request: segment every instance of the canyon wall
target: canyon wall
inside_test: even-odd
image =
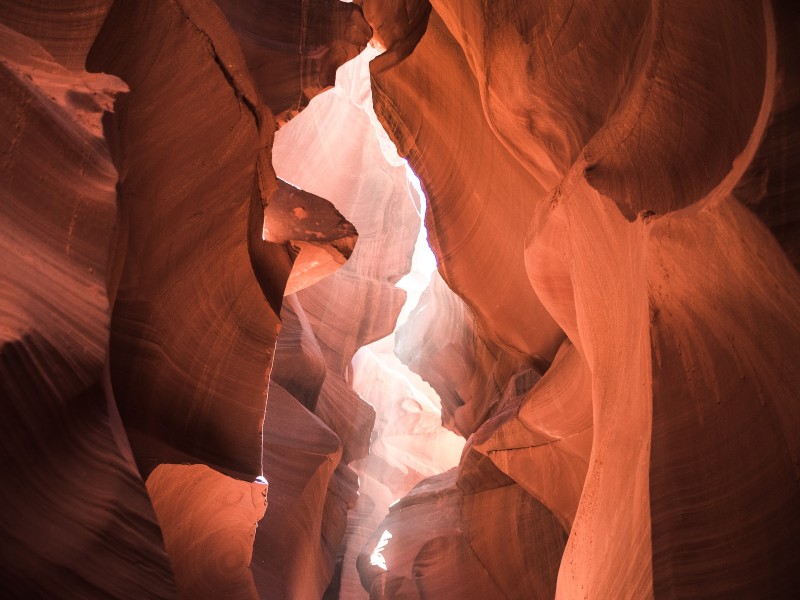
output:
[[[365,10],[388,51],[372,63],[375,112],[421,179],[430,206],[426,219],[441,275],[474,313],[474,357],[496,346],[496,361],[482,360],[472,375],[500,368],[509,354],[544,375],[529,391],[487,409],[470,398],[455,402],[455,423],[469,439],[455,483],[446,494],[469,494],[463,482],[483,457],[545,508],[542,523],[555,518],[569,537],[558,565],[547,560],[552,541],[528,539],[525,552],[541,566],[549,564],[550,598],[790,597],[798,583],[800,407],[797,402],[798,280],[796,268],[797,189],[789,155],[780,156],[775,144],[796,145],[796,96],[796,13],[788,3],[557,2],[493,3],[435,1],[405,12],[406,22],[388,28],[397,4],[365,2]],[[452,544],[452,532],[422,527],[410,540],[394,537],[382,546],[386,571],[361,563],[362,578],[375,597],[428,597],[429,544]],[[459,363],[443,354],[443,320],[422,311],[417,325],[427,344],[412,352],[399,348],[446,397],[468,380],[442,374]],[[375,534],[363,557],[378,545],[382,529],[412,530],[420,519],[419,507],[395,510]],[[493,569],[482,562],[494,586],[523,579],[530,567]],[[441,554],[436,576],[446,577],[465,561],[462,551]],[[447,500],[461,507],[460,535],[492,515],[464,511],[465,501]],[[510,526],[491,533],[502,552],[518,530]],[[475,427],[458,422],[471,404],[486,414]],[[503,596],[525,598],[534,594],[521,583]],[[468,548],[475,552],[486,541],[473,533]],[[437,491],[429,512],[439,510],[445,491]]]
[[[74,2],[0,0],[0,502],[0,595],[10,598],[684,598],[793,598],[800,585],[800,348],[799,11],[790,1],[572,1],[332,0],[94,0]],[[420,267],[422,213],[437,269]]]

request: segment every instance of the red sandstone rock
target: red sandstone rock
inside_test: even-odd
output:
[[[451,291],[436,272],[408,321],[398,330],[396,351],[399,358],[433,387],[441,398],[443,423],[450,429],[466,438],[476,431],[489,417],[535,382],[538,377],[525,361],[511,354],[486,338],[471,311],[457,295]],[[539,368],[546,369],[546,363],[539,362]]]
[[[268,512],[257,531],[253,567],[256,583],[263,597],[288,598],[304,598],[321,597],[331,578],[338,541],[326,545],[325,517],[328,489],[340,475],[334,474],[341,459],[342,445],[337,436],[321,421],[278,385],[271,383],[264,438],[264,463],[265,475],[271,486]],[[346,505],[355,503],[355,480],[344,491]],[[332,540],[341,539],[342,532]]]
[[[489,284],[494,297],[471,291],[458,280],[469,273],[485,282],[494,273],[461,256],[485,247],[480,234],[492,223],[465,201],[464,180],[475,186],[489,179],[475,170],[506,150],[512,155],[503,171],[510,198],[524,194],[532,207],[530,228],[523,240],[526,269],[535,294],[575,347],[567,378],[554,369],[532,389],[524,403],[496,414],[474,437],[459,469],[474,476],[474,452],[479,449],[568,524],[575,518],[559,573],[557,597],[743,596],[788,598],[796,586],[798,554],[789,547],[799,528],[796,464],[799,420],[793,391],[796,370],[788,357],[799,342],[794,297],[798,274],[757,219],[730,197],[734,190],[768,216],[785,247],[792,249],[791,184],[774,182],[766,193],[764,161],[785,134],[787,99],[795,92],[794,77],[775,72],[793,46],[788,38],[775,45],[775,27],[770,3],[741,5],[723,14],[706,5],[687,7],[657,3],[639,13],[608,4],[605,16],[585,35],[590,10],[543,3],[521,7],[434,2],[426,32],[408,58],[395,65],[374,64],[377,113],[419,172],[430,201],[429,221],[437,234],[441,272],[475,311],[481,325],[494,335],[502,321],[486,316],[496,309],[503,286]],[[497,151],[485,142],[455,150],[449,131],[459,131],[469,109],[471,132],[487,127],[503,145]],[[455,110],[426,89],[467,88],[473,76],[479,91]],[[549,403],[558,389],[577,402],[578,413],[565,413]],[[452,68],[444,78],[426,78],[428,66],[445,59]],[[781,101],[777,124],[764,139],[775,97]],[[542,186],[512,182],[522,168]],[[780,534],[759,536],[775,522],[782,523]],[[518,319],[518,332],[539,333]],[[787,163],[778,159],[778,173],[787,173]],[[473,244],[458,241],[468,230]],[[513,240],[513,228],[502,229]]]
[[[56,62],[74,72],[84,72],[86,58],[114,0],[60,0],[56,3],[52,0],[3,0],[0,11],[0,22],[17,32],[38,42]]]
[[[461,489],[456,483],[457,472],[450,471],[442,475],[425,480],[393,507],[358,559],[362,582],[372,597],[425,598],[437,593],[447,596],[452,592],[471,597],[544,598],[553,597],[558,566],[566,535],[548,510],[510,481],[487,485],[482,489]],[[446,563],[458,566],[458,577],[453,577],[452,570],[442,569]]]
[[[551,361],[564,335],[536,297],[525,272],[521,249],[534,206],[532,199],[546,191],[527,173],[497,138],[483,116],[478,88],[462,53],[441,19],[433,13],[425,34],[411,55],[396,66],[384,71],[380,56],[372,65],[376,111],[402,155],[406,155],[421,181],[429,202],[426,222],[431,246],[437,256],[439,272],[450,287],[463,298],[476,317],[486,335],[496,343],[530,360]],[[450,65],[446,79],[439,69],[431,69],[428,64],[431,57]],[[454,104],[443,102],[450,89],[459,89],[461,101]],[[440,202],[439,198],[457,198],[458,202]],[[441,126],[455,135],[441,135]],[[465,148],[476,148],[476,153],[464,154]]]
[[[791,2],[511,2],[282,0],[278,2],[190,0],[54,2],[0,2],[0,451],[0,594],[4,597],[167,597],[360,598],[355,569],[372,598],[793,598],[800,584],[800,414],[798,233],[797,11]],[[377,117],[419,176],[428,198],[427,223],[440,274],[397,337],[397,352],[441,394],[446,424],[468,438],[457,469],[441,474],[455,446],[437,421],[437,397],[391,356],[392,332],[407,293],[394,285],[410,269],[420,205],[400,162],[374,134],[369,91],[349,70],[363,67],[366,54],[341,69],[339,85],[326,93],[337,67],[363,49],[370,35],[387,51],[371,63]],[[270,505],[265,514],[262,472],[269,479]]]
[[[6,597],[173,597],[174,591],[172,572],[153,509],[133,460],[108,381],[107,354],[109,329],[108,260],[116,217],[114,186],[118,178],[101,135],[100,116],[113,105],[114,95],[126,89],[124,83],[110,75],[68,71],[34,41],[0,25],[0,237],[0,545],[0,593]]]
[[[431,7],[428,0],[356,0],[361,6],[366,19],[373,29],[374,38],[383,48],[388,50],[387,54],[382,57],[381,63],[397,62],[408,55],[424,33]]]
[[[91,52],[90,67],[116,73],[128,82],[131,92],[119,101],[111,128],[112,148],[121,175],[119,187],[121,223],[115,266],[119,273],[111,327],[111,375],[120,412],[139,463],[146,474],[158,464],[201,461],[252,480],[261,474],[261,431],[268,364],[279,324],[256,279],[248,245],[248,218],[251,204],[258,205],[278,185],[265,169],[260,150],[273,134],[265,112],[254,104],[255,95],[234,37],[215,5],[205,2],[115,4]],[[270,262],[254,268],[267,270],[269,301],[278,307],[292,261],[281,246],[261,242],[261,222],[249,234]],[[174,65],[181,60],[194,64],[193,71],[177,70]]]
[[[278,180],[278,188],[272,195],[264,211],[263,239],[268,242],[282,245],[291,250],[293,261],[284,295],[292,294],[317,282],[334,272],[351,256],[358,236],[354,227],[326,200]]]
[[[470,441],[471,448],[487,455],[498,468],[512,478],[529,493],[554,512],[567,530],[571,527],[583,488],[593,439],[591,375],[584,360],[567,339],[545,375],[526,395],[520,395],[503,410],[485,422]],[[551,485],[553,481],[560,481],[558,486]]]
[[[147,488],[164,535],[165,546],[170,557],[180,595],[186,597],[258,598],[250,568],[256,526],[266,510],[267,484],[259,481],[250,483],[233,479],[203,465],[173,465],[161,464],[147,478]]]
[[[334,84],[336,69],[343,63],[353,58],[365,48],[370,38],[370,29],[357,5],[333,0],[287,0],[273,1],[267,6],[259,0],[217,0],[218,4],[238,36],[249,70],[263,100],[278,117],[279,123],[285,123],[307,105],[310,99]]]

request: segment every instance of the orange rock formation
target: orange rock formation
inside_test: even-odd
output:
[[[788,0],[457,1],[451,0],[88,0],[0,0],[0,594],[3,598],[526,599],[794,598],[800,588],[800,163],[799,10]],[[422,211],[437,272],[420,267]]]

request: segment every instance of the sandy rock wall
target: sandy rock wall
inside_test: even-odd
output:
[[[0,594],[5,598],[684,598],[793,598],[800,584],[800,372],[795,359],[800,343],[797,8],[789,1],[563,1],[107,0],[6,2],[0,2]],[[422,208],[438,272],[412,294],[401,282],[413,265]],[[399,156],[406,157],[421,182],[424,200]]]
[[[785,4],[694,5],[666,2],[591,5],[433,2],[426,29],[410,53],[400,45],[394,59],[372,63],[376,113],[419,175],[430,202],[427,218],[442,277],[468,304],[482,330],[505,349],[553,364],[527,393],[487,420],[470,439],[459,468],[461,474],[474,471],[480,453],[550,511],[569,535],[557,577],[555,597],[791,597],[800,557],[790,544],[798,529],[796,366],[790,348],[798,348],[794,227],[791,159],[775,151],[778,138],[788,145],[788,104],[797,84],[787,69],[795,42],[785,22],[797,22]],[[376,597],[427,597],[418,573],[427,555],[392,537],[382,551],[397,561],[382,576],[362,561],[361,575]],[[503,226],[502,242],[489,244],[500,213],[518,199],[522,205],[512,213],[524,226]],[[533,301],[520,294],[510,303],[502,292],[517,276],[527,279]],[[557,355],[541,343],[560,330],[567,339]],[[414,527],[398,513],[381,526]],[[446,101],[448,89],[465,90],[457,107]],[[543,338],[542,310],[558,324]],[[399,596],[381,587],[387,576],[404,590]],[[420,535],[443,544],[447,533],[427,530]],[[492,532],[501,548],[506,533]],[[509,597],[529,597],[521,589]]]
[[[8,597],[174,597],[257,597],[259,593],[250,567],[256,526],[267,506],[262,459],[267,388],[285,290],[300,290],[340,267],[353,252],[357,231],[328,201],[278,181],[270,162],[275,121],[250,73],[236,31],[213,1],[88,3],[72,6],[8,2],[3,8],[3,54],[6,151],[3,166],[3,374],[4,425],[8,430],[3,472],[10,476],[3,522],[2,591]],[[368,29],[352,6],[341,19],[336,6],[319,8],[317,21],[350,23],[361,34],[349,34],[356,49],[333,52],[314,76],[320,90],[338,64],[366,44]],[[271,431],[287,421],[303,425],[293,408],[275,400]],[[319,26],[313,44],[336,43],[348,27]],[[356,478],[345,477],[339,496],[355,495]],[[306,450],[294,447],[291,468],[300,472]],[[322,590],[331,576],[312,559],[311,568],[322,572]],[[329,535],[334,557],[345,525],[340,536]],[[280,487],[278,498],[291,496],[291,488]],[[353,499],[336,508],[344,514]]]
[[[0,192],[0,219],[2,255],[0,262],[0,397],[2,401],[2,510],[0,514],[2,588],[10,597],[123,596],[147,593],[162,598],[174,596],[175,586],[162,535],[120,422],[106,370],[110,309],[108,295],[108,261],[117,214],[114,186],[118,178],[102,136],[101,115],[127,87],[114,76],[69,70],[36,41],[0,25],[3,56],[0,66],[1,88],[2,188]],[[139,557],[138,569],[130,566],[131,557]]]

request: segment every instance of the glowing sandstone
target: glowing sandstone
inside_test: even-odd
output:
[[[768,210],[797,202],[796,189],[783,183],[788,164],[774,152],[775,139],[787,140],[786,102],[798,83],[785,67],[797,42],[784,29],[789,9],[766,2],[722,7],[655,2],[568,7],[559,3],[459,3],[435,1],[425,32],[410,54],[406,45],[373,63],[376,111],[419,174],[430,200],[429,224],[445,280],[468,301],[484,331],[509,349],[526,352],[497,312],[508,305],[503,293],[514,263],[498,260],[504,247],[524,257],[524,271],[538,302],[520,302],[501,314],[515,317],[515,336],[541,341],[542,319],[524,320],[542,306],[575,347],[568,374],[547,373],[519,406],[496,414],[476,435],[461,464],[462,473],[479,450],[572,528],[559,571],[556,597],[790,597],[796,589],[800,557],[793,547],[800,530],[798,370],[791,357],[800,345],[797,273],[764,225],[734,198],[735,193],[755,206],[790,250],[797,219],[793,209]],[[527,223],[522,236],[490,220],[518,198],[526,203],[513,214]],[[559,402],[591,403],[591,425],[552,403],[559,388],[568,393]],[[780,127],[768,128],[775,98],[781,99]],[[443,101],[445,88],[465,90],[458,105]],[[776,160],[774,177],[765,171],[766,146]],[[384,548],[385,557],[402,541],[395,535]],[[456,143],[467,130],[479,143]],[[527,350],[529,361],[552,354]],[[420,560],[397,549],[400,562]],[[583,383],[547,389],[559,380]],[[423,593],[419,586],[407,589],[409,598]],[[395,564],[392,572],[403,573],[407,564]]]
[[[800,585],[800,368],[798,148],[798,12],[793,2],[572,1],[280,0],[13,1],[0,1],[0,437],[0,593],[3,597],[490,598],[793,598]],[[428,200],[427,222],[440,273],[396,339],[398,354],[442,395],[446,425],[468,438],[458,467],[445,473],[433,397],[393,380],[390,339],[351,359],[360,348],[391,332],[406,293],[393,285],[409,270],[419,211],[400,161],[378,162],[367,88],[349,76],[327,94],[337,67],[363,49],[371,35],[386,52],[370,64],[376,114],[422,181]],[[269,478],[269,506],[264,510],[262,473]]]

